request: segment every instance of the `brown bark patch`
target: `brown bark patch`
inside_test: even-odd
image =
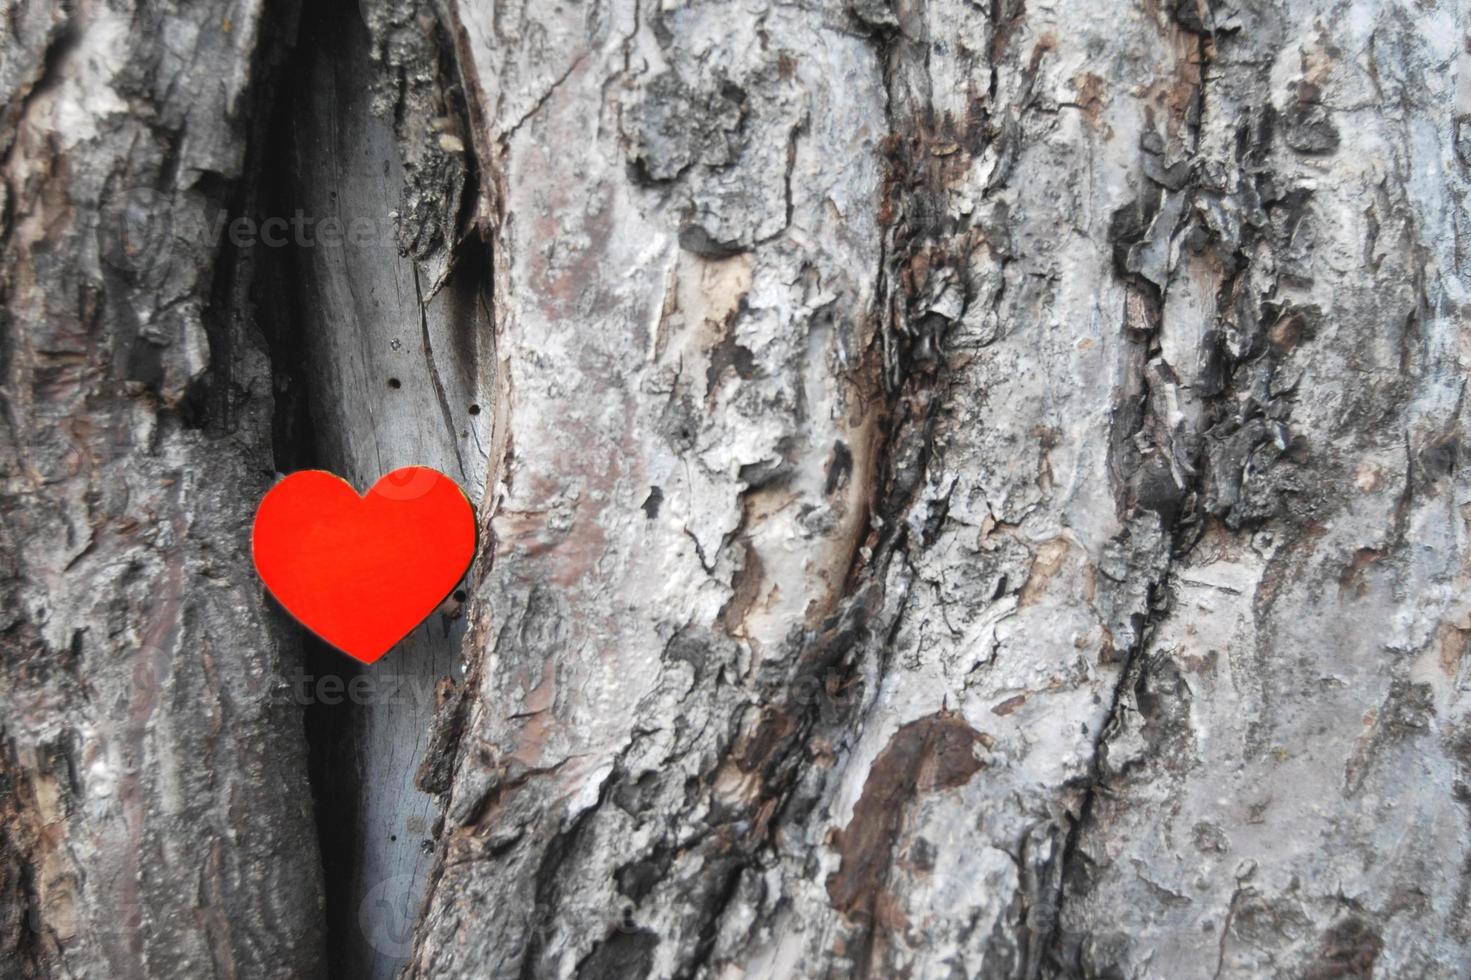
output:
[[[1020,607],[1027,607],[1036,604],[1044,594],[1050,581],[1054,578],[1061,568],[1069,549],[1069,543],[1064,538],[1055,538],[1041,545],[1033,559],[1027,579],[1022,588],[1019,600]]]
[[[983,765],[974,752],[978,744],[984,746],[986,737],[969,726],[961,716],[942,710],[901,727],[875,759],[847,827],[835,836],[834,845],[841,855],[839,871],[828,877],[827,888],[832,905],[850,919],[893,928],[902,926],[903,916],[885,889],[910,805],[922,794],[963,786]]]
[[[742,772],[755,772],[777,758],[777,749],[798,731],[797,720],[784,709],[772,708],[764,711],[751,737],[738,750],[738,764]]]
[[[1351,593],[1361,598],[1367,590],[1364,574],[1366,570],[1384,557],[1384,553],[1381,549],[1361,548],[1356,550],[1349,563],[1340,574],[1339,583],[1341,593]]]
[[[1103,78],[1091,72],[1084,72],[1074,78],[1073,82],[1076,93],[1076,101],[1088,126],[1093,129],[1097,129],[1105,104],[1106,84]]]
[[[1383,946],[1382,936],[1371,923],[1360,917],[1350,917],[1332,926],[1321,937],[1318,958],[1304,975],[1307,980],[1339,980],[1356,977],[1371,977],[1374,973],[1374,967]]]
[[[733,637],[743,637],[747,635],[746,619],[761,597],[764,580],[764,569],[759,554],[749,541],[743,541],[744,558],[741,568],[733,577],[731,597],[721,611],[721,624],[727,634]]]
[[[1440,667],[1447,677],[1454,679],[1457,675],[1469,641],[1471,641],[1471,621],[1464,619],[1459,623],[1443,623],[1438,630],[1439,656],[1438,658]]]
[[[1306,321],[1301,313],[1293,312],[1279,318],[1268,331],[1268,338],[1273,347],[1284,354],[1292,352],[1299,344],[1303,338],[1307,328]]]
[[[1027,695],[1022,694],[1011,697],[999,703],[992,707],[992,712],[999,716],[1006,716],[1011,714],[1027,702]]]
[[[0,974],[22,978],[47,976],[46,964],[58,956],[58,945],[74,938],[79,930],[77,881],[68,864],[65,814],[69,805],[65,788],[57,779],[56,768],[68,765],[57,749],[42,749],[41,757],[26,765],[18,756],[14,745],[9,740],[0,745]]]

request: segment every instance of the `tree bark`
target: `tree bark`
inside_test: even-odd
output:
[[[247,540],[253,505],[272,481],[272,379],[264,339],[246,300],[254,273],[253,255],[197,231],[252,205],[254,190],[239,179],[257,165],[247,145],[268,94],[262,84],[279,43],[258,6],[208,2],[173,11],[132,3],[59,5],[21,1],[7,6],[3,53],[3,258],[0,262],[4,426],[0,441],[0,636],[0,973],[8,977],[305,976],[322,968],[321,882],[300,711],[278,697],[275,682],[298,656],[254,579]]]
[[[1471,12],[1464,4],[1206,0],[1090,5],[914,0],[441,4],[371,0],[312,12],[195,10],[166,18],[18,5],[5,68],[5,568],[4,798],[0,805],[7,976],[70,973],[467,977],[1452,977],[1471,972],[1471,725],[1466,661],[1471,503],[1462,415],[1471,339]],[[243,555],[250,511],[275,469],[325,464],[362,486],[411,462],[439,466],[479,500],[482,540],[460,621],[446,609],[372,670],[439,686],[437,699],[307,710],[323,865],[312,841],[300,711],[249,685],[287,667],[341,670],[268,609]],[[81,229],[114,213],[126,185],[135,212],[393,217],[393,242],[124,253]]]

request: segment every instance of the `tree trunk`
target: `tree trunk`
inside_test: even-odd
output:
[[[357,7],[198,9],[166,15],[16,4],[4,50],[5,586],[0,961],[7,974],[492,977],[1459,977],[1471,971],[1470,487],[1461,417],[1471,342],[1471,12],[1465,4],[1214,0],[1094,5],[904,0],[460,4],[366,0]],[[250,511],[276,470],[325,465],[361,486],[413,462],[444,469],[479,502],[482,548],[464,595],[365,674],[407,681],[409,698],[276,698],[263,678],[346,673],[265,601],[245,559]],[[182,249],[179,223],[222,214],[254,221],[256,240]],[[299,213],[316,234],[271,247],[264,219]]]

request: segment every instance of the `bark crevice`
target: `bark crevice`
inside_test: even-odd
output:
[[[308,10],[286,78],[299,97],[279,102],[267,142],[272,168],[261,216],[284,217],[291,225],[290,240],[280,247],[258,248],[270,270],[255,299],[274,326],[272,355],[277,403],[275,445],[279,472],[315,467],[333,470],[364,490],[388,471],[406,465],[430,465],[455,475],[473,501],[483,493],[493,403],[485,395],[485,371],[491,359],[488,251],[480,247],[473,226],[477,173],[448,32],[418,4],[344,4]],[[328,954],[333,976],[390,977],[408,956],[438,832],[446,757],[456,736],[463,624],[458,615],[472,585],[469,581],[385,658],[366,668],[304,636],[305,661],[297,692],[306,701],[312,777],[327,889]]]

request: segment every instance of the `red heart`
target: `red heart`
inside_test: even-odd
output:
[[[322,470],[299,471],[284,478],[266,493],[256,513],[251,546],[257,571],[270,593],[302,624],[330,644],[364,663],[373,663],[439,606],[466,572],[476,547],[476,523],[473,508],[457,484],[445,475],[425,467],[405,467],[385,475],[362,497],[345,480]]]

